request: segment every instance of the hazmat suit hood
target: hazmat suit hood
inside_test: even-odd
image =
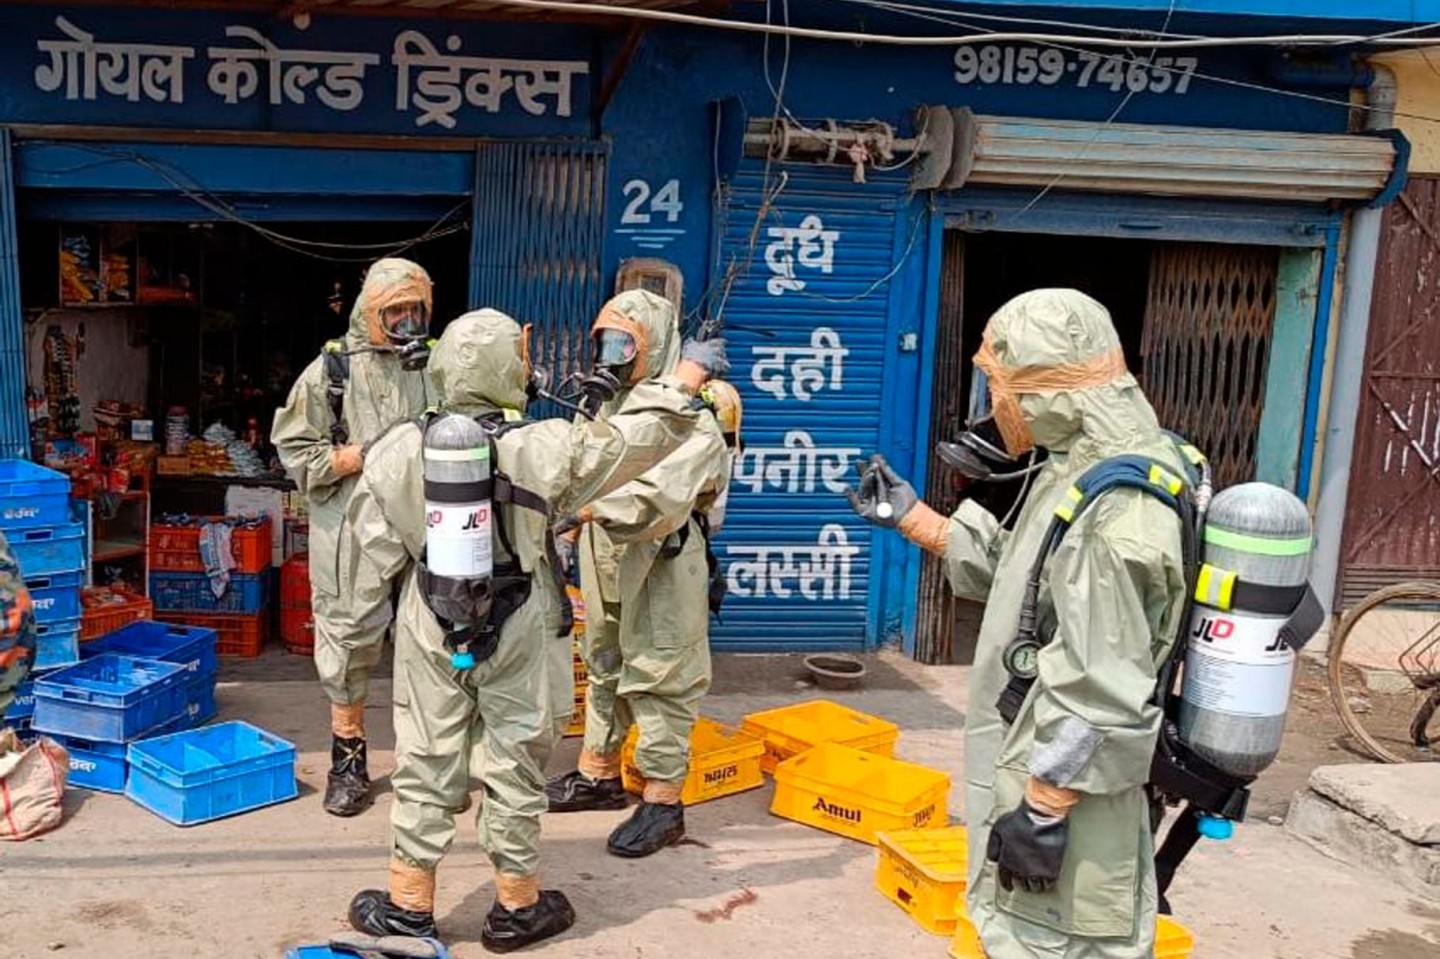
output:
[[[508,409],[524,412],[528,399],[526,389],[529,377],[527,330],[507,314],[489,308],[465,313],[448,325],[434,347],[429,366],[440,394],[442,406],[448,410],[474,415]]]
[[[1108,311],[1094,299],[1074,289],[1038,289],[1019,295],[1002,306],[987,322],[976,364],[987,373],[997,424],[1006,433],[1005,407],[1016,410],[1035,445],[1062,454],[1086,438],[1103,447],[1150,442],[1160,428],[1153,410],[1125,365],[1122,347]],[[1006,445],[1013,456],[1026,450],[1012,448],[1012,436],[1006,435]]]
[[[603,329],[620,329],[633,336],[640,351],[629,385],[673,373],[680,360],[681,340],[677,315],[672,302],[648,291],[630,290],[616,295],[603,306],[592,327],[592,332]]]
[[[399,258],[383,258],[371,266],[353,306],[346,338],[349,349],[368,347],[388,349],[390,345],[381,317],[382,310],[399,303],[412,302],[422,303],[428,316],[433,306],[431,278],[425,269],[413,261]]]

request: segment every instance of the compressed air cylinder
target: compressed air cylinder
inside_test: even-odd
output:
[[[1280,749],[1294,672],[1295,652],[1278,639],[1288,614],[1244,609],[1238,600],[1226,611],[1216,599],[1220,581],[1228,571],[1241,583],[1279,587],[1298,587],[1307,582],[1311,553],[1311,521],[1304,503],[1287,491],[1267,483],[1247,483],[1225,489],[1214,497],[1207,516],[1201,582],[1191,623],[1184,669],[1179,719],[1180,735],[1197,754],[1223,771],[1239,777],[1254,777],[1271,763]],[[1208,591],[1212,602],[1199,601]]]
[[[424,493],[426,512],[426,566],[437,587],[427,599],[437,614],[458,625],[472,625],[483,611],[464,600],[493,577],[492,504],[489,495],[491,471],[489,440],[482,426],[470,417],[449,413],[430,424],[425,434],[423,453]]]

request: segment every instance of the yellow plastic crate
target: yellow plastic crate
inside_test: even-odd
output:
[[[821,743],[833,742],[885,757],[892,757],[899,730],[897,725],[881,718],[860,712],[827,700],[815,700],[808,702],[752,714],[743,718],[742,730],[765,741],[766,753],[762,762],[763,771],[773,775],[778,764]]]
[[[581,590],[575,586],[566,584],[566,592],[572,608],[573,627],[572,632],[577,637],[583,634],[586,618],[586,611]]]
[[[833,743],[823,743],[778,765],[775,774],[776,789],[771,808],[773,814],[874,845],[878,833],[910,829],[939,829],[948,826],[947,801],[951,779],[942,772]]]
[[[876,885],[880,892],[907,912],[922,928],[939,935],[952,935],[956,928],[957,903],[962,905],[966,887],[967,837],[966,826],[879,833],[878,837],[879,853],[876,875]]]
[[[681,795],[682,804],[689,806],[763,786],[761,759],[764,753],[764,742],[741,730],[701,717],[697,721],[690,737],[690,758],[688,775]],[[625,788],[630,792],[638,794],[643,792],[645,781],[633,761],[638,737],[638,727],[632,727],[622,748],[622,775]]]
[[[1186,926],[1164,915],[1157,917],[1155,959],[1189,959],[1195,944],[1194,935]],[[952,959],[986,959],[981,942],[973,924],[965,912],[963,897],[956,918],[957,928],[948,952]]]

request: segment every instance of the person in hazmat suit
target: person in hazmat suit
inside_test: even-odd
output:
[[[690,736],[712,678],[708,638],[711,578],[708,556],[711,512],[727,491],[732,451],[738,439],[741,414],[739,395],[731,385],[717,380],[708,386],[709,411],[687,443],[640,479],[579,511],[581,584],[588,620],[582,646],[589,677],[585,709],[585,737],[577,769],[548,783],[549,811],[618,810],[628,805],[621,777],[621,751],[632,724],[639,728],[634,763],[645,782],[641,804],[610,834],[606,850],[619,857],[640,858],[681,841],[685,832],[681,792],[688,773]],[[613,360],[612,371],[623,381],[672,370],[679,358],[678,323],[671,303],[646,291],[627,291],[610,300],[592,328],[599,356]]]
[[[349,535],[355,539],[352,604],[367,615],[387,609],[392,589],[398,585],[394,710],[397,739],[389,890],[365,890],[352,900],[349,919],[356,929],[367,934],[433,937],[436,870],[455,836],[455,812],[468,793],[472,754],[484,791],[477,818],[481,844],[495,868],[496,900],[483,925],[482,945],[504,953],[563,932],[574,922],[574,912],[563,893],[539,888],[540,816],[546,809],[544,767],[569,718],[573,693],[568,603],[554,559],[554,521],[637,477],[689,439],[700,419],[693,400],[709,373],[725,371],[723,340],[687,345],[684,360],[670,377],[643,379],[616,394],[617,411],[594,420],[521,422],[531,381],[526,329],[496,310],[479,310],[452,321],[438,341],[431,364],[443,411],[485,423],[490,438],[493,575],[483,641],[460,652],[456,622],[436,614],[453,592],[426,567],[428,525],[435,514],[422,448],[445,419],[397,425],[373,444],[348,512]]]
[[[1139,959],[1153,955],[1157,908],[1152,835],[1146,786],[1163,714],[1155,701],[1157,674],[1176,636],[1186,593],[1180,522],[1171,508],[1139,489],[1113,488],[1080,515],[1051,558],[1040,590],[1039,623],[1050,639],[1035,658],[1036,677],[1009,725],[996,704],[1009,679],[1003,653],[1015,635],[1026,579],[1055,510],[1067,503],[1067,489],[1088,467],[1117,454],[1138,454],[1157,460],[1184,476],[1181,459],[1126,365],[1116,332],[1104,307],[1076,290],[1042,289],[1019,295],[989,319],[975,363],[986,379],[992,415],[968,424],[978,444],[1017,465],[1038,446],[1048,453],[1010,532],[970,499],[947,518],[928,508],[882,458],[873,458],[850,502],[864,519],[893,528],[943,561],[954,593],[986,604],[972,677],[966,727],[966,814],[970,829],[967,905],[989,959]]]
[[[348,602],[349,585],[340,555],[344,514],[363,465],[363,447],[396,421],[420,414],[433,400],[425,365],[432,298],[432,281],[424,269],[409,260],[388,258],[377,261],[368,272],[352,310],[346,337],[331,342],[296,380],[285,406],[276,412],[271,437],[282,462],[307,502],[309,517],[309,565],[317,672],[331,705],[332,763],[322,806],[334,816],[355,816],[371,804],[364,715],[370,673],[380,660],[388,617],[370,623],[357,621]]]

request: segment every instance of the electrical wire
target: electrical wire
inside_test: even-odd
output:
[[[1193,49],[1223,47],[1278,45],[1288,46],[1366,44],[1406,47],[1440,45],[1440,36],[1399,38],[1387,35],[1329,34],[1288,34],[1164,39],[1139,42],[1129,39],[1030,32],[1000,32],[954,36],[915,36],[868,33],[753,22],[634,7],[619,7],[573,0],[492,0],[496,6],[556,11],[589,15],[651,20],[718,29],[829,41],[911,47],[967,45],[987,40],[993,42],[1072,43],[1114,48],[1153,47],[1159,49]],[[1431,23],[1424,28],[1440,28],[1440,23]]]
[[[1136,91],[1127,84],[1127,93],[1106,119],[1095,131],[1091,138],[1082,145],[1073,158],[1073,162],[1079,162],[1099,139],[1115,122],[1121,113],[1134,97]],[[1009,217],[1011,221],[1022,218],[1037,206],[1064,178],[1066,174],[1062,168],[1024,207]],[[1162,34],[1168,29],[1176,8],[1177,0],[1169,0],[1169,5],[1161,30]],[[1148,69],[1153,64],[1157,51],[1152,50],[1143,65]]]
[[[1183,33],[1171,34],[1166,30],[1152,31],[1142,27],[1114,27],[1068,21],[1021,17],[997,14],[987,14],[965,9],[962,14],[968,19],[1009,24],[1055,27],[1070,30],[1081,30],[1104,34],[1113,34],[1131,38],[1142,36],[1188,39],[1200,39],[1204,35]],[[838,0],[853,5],[881,8],[887,10],[900,12],[943,13],[935,7],[881,0]],[[961,11],[947,11],[954,14]]]
[[[231,205],[194,182],[183,171],[166,162],[132,152],[93,144],[75,144],[75,148],[107,158],[105,162],[130,162],[144,168],[172,185],[184,196],[220,218],[251,230],[278,247],[315,259],[339,263],[368,263],[382,255],[398,255],[419,244],[469,229],[468,222],[460,221],[451,223],[451,219],[467,207],[470,201],[464,199],[444,214],[422,233],[413,237],[388,243],[340,243],[290,236],[246,218]],[[319,250],[337,250],[368,254],[363,256],[346,257],[327,254]]]

